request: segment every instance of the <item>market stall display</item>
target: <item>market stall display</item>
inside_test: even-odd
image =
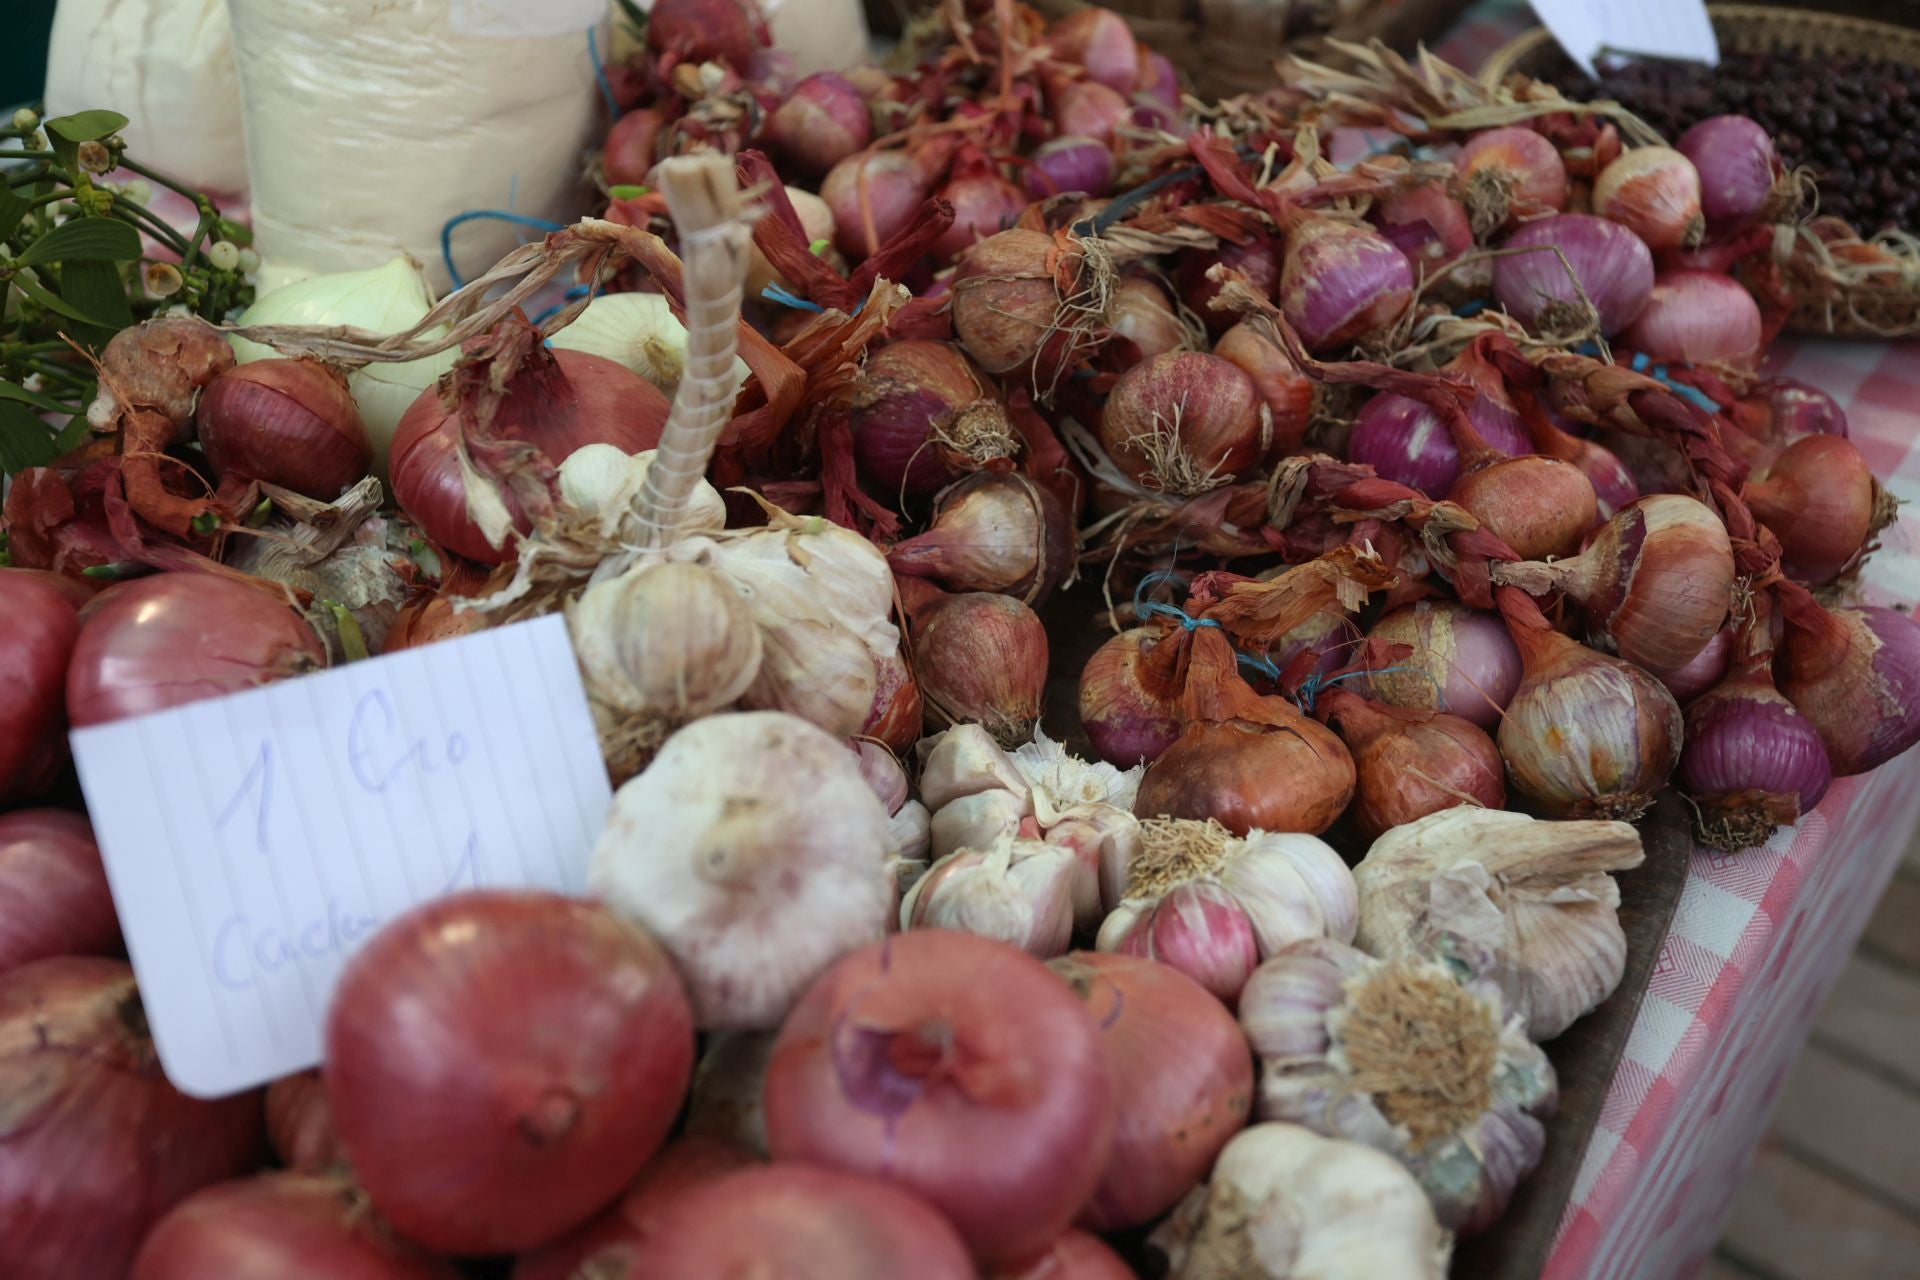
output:
[[[1544,1253],[1556,1204],[1528,1207],[1524,1248],[1498,1234],[1537,1165],[1564,1197],[1676,900],[1683,836],[1738,857],[1920,739],[1920,623],[1850,598],[1897,505],[1829,395],[1762,371],[1768,343],[1833,281],[1780,270],[1775,242],[1803,243],[1801,195],[1761,125],[1741,123],[1765,182],[1733,191],[1723,150],[1523,78],[1494,82],[1374,44],[1282,60],[1271,86],[1215,102],[1179,96],[1165,59],[1099,9],[1049,20],[1012,2],[944,5],[906,69],[788,74],[746,0],[663,0],[597,85],[621,109],[590,168],[599,204],[435,303],[405,262],[324,275],[250,301],[240,231],[202,196],[193,239],[173,244],[99,178],[127,160],[119,115],[14,119],[33,203],[8,228],[24,303],[0,357],[23,432],[5,509],[18,638],[38,677],[8,703],[5,790],[29,801],[53,786],[60,724],[86,726],[539,617],[563,617],[616,797],[589,864],[593,901],[498,891],[447,896],[385,927],[333,973],[324,1070],[242,1098],[295,1172],[199,1192],[252,1158],[212,1162],[100,1234],[101,1266],[161,1277],[233,1236],[317,1233],[372,1274],[439,1274],[423,1251],[646,1275],[786,1264],[811,1274],[1172,1268],[1168,1275],[1442,1274],[1452,1248]],[[0,976],[0,1045],[30,1058],[36,990],[80,981],[39,959]],[[0,1220],[29,1220],[48,1169],[1,1141]],[[18,878],[84,876],[74,842],[23,830]],[[82,889],[64,882],[47,935],[97,950]],[[124,1034],[153,1108],[181,1109],[131,1013]],[[721,1138],[748,1150],[684,1171],[685,1144]],[[327,1235],[327,1199],[365,1197],[368,1217]],[[39,1141],[123,1142],[56,1115]],[[1264,1228],[1266,1206],[1312,1223],[1284,1241]]]

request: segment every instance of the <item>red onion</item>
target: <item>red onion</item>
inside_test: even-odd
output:
[[[1902,753],[1920,739],[1920,625],[1904,614],[1883,607],[1825,610],[1803,589],[1788,581],[1774,587],[1787,624],[1783,641],[1784,671],[1778,688],[1821,733],[1835,777],[1861,774]]]
[[[1315,381],[1307,377],[1280,348],[1243,322],[1232,326],[1214,342],[1213,354],[1237,366],[1252,379],[1256,390],[1268,408],[1272,421],[1272,440],[1267,455],[1270,460],[1299,452],[1312,422],[1317,400]]]
[[[1695,165],[1701,180],[1702,208],[1708,224],[1715,232],[1737,229],[1756,219],[1766,210],[1782,169],[1769,134],[1762,126],[1745,116],[1721,115],[1698,122],[1682,135],[1675,148]]]
[[[1509,236],[1502,248],[1533,250],[1501,256],[1494,264],[1494,292],[1497,303],[1538,335],[1560,337],[1589,333],[1597,323],[1600,334],[1610,336],[1631,325],[1646,305],[1654,284],[1653,260],[1646,246],[1629,229],[1603,218],[1579,214],[1562,214],[1526,223]]]
[[[1136,627],[1105,641],[1086,662],[1079,685],[1079,713],[1092,748],[1103,760],[1126,768],[1155,758],[1181,736],[1182,724],[1177,658],[1180,648],[1167,633],[1151,627]]]
[[[903,658],[897,652],[876,657],[876,693],[874,703],[859,735],[880,742],[898,755],[905,755],[923,734],[923,704],[917,681]]]
[[[1706,228],[1701,209],[1701,185],[1699,172],[1685,155],[1666,147],[1646,146],[1625,151],[1600,173],[1594,184],[1591,201],[1594,211],[1631,229],[1651,251],[1698,246]]]
[[[1696,805],[1699,835],[1705,843],[1732,853],[1764,843],[1777,827],[1797,821],[1817,804],[1830,783],[1831,767],[1819,730],[1776,690],[1772,674],[1771,622],[1763,599],[1756,602],[1756,614],[1743,626],[1742,653],[1727,680],[1695,701],[1686,713],[1686,736],[1677,779]]]
[[[852,259],[865,259],[910,225],[941,174],[927,171],[927,166],[911,152],[863,150],[838,161],[823,179],[818,193],[834,215],[836,245]]]
[[[1355,418],[1345,450],[1350,461],[1371,466],[1379,476],[1435,497],[1448,495],[1461,476],[1461,455],[1452,433],[1429,406],[1405,396],[1385,391],[1366,401]],[[1469,407],[1468,416],[1487,444],[1498,453],[1517,455],[1531,452],[1532,444],[1518,417],[1482,395]]]
[[[1181,104],[1181,91],[1179,74],[1171,60],[1165,55],[1142,46],[1141,51],[1141,69],[1135,92],[1163,106],[1170,114],[1179,112]]]
[[[80,627],[74,604],[59,590],[23,571],[0,571],[0,652],[6,655],[6,677],[0,681],[0,800],[33,797],[50,787],[66,762],[65,686]]]
[[[195,572],[169,572],[122,584],[97,599],[98,607],[81,629],[67,674],[66,703],[69,720],[79,728],[239,691],[323,667],[326,651],[310,626],[275,596],[231,579]]]
[[[1127,98],[1112,88],[1094,81],[1076,81],[1065,84],[1055,96],[1052,108],[1052,115],[1057,134],[1090,137],[1111,147],[1115,129],[1126,120],[1130,110]]]
[[[1110,293],[1095,277],[1111,268],[1079,256],[1057,254],[1054,238],[1044,233],[1017,227],[988,237],[963,254],[953,280],[951,312],[955,335],[975,362],[992,375],[1031,373],[1038,388],[1046,389],[1109,320],[1107,314],[1080,310],[1065,299],[1080,293]],[[1078,282],[1063,287],[1062,277]]]
[[[851,419],[856,460],[879,494],[885,497],[927,498],[952,479],[933,443],[935,435],[955,436],[959,412],[984,401],[993,404],[991,386],[966,355],[950,343],[910,339],[889,343],[868,357],[853,393]]]
[[[1055,55],[1063,61],[1083,67],[1089,79],[1122,94],[1132,92],[1140,75],[1140,50],[1125,19],[1111,10],[1090,6],[1068,13],[1048,29],[1046,40]]]
[[[1654,495],[1629,505],[1601,527],[1592,543],[1576,556],[1549,564],[1495,566],[1494,581],[1512,583],[1540,596],[1559,589],[1581,604],[1593,645],[1652,671],[1677,671],[1693,660],[1721,629],[1732,601],[1736,569],[1726,528],[1716,514],[1695,499],[1679,495]]]
[[[925,1198],[952,1221],[975,1254],[987,1261],[1021,1260],[1044,1247],[1082,1208],[1105,1170],[1114,1124],[1113,1083],[1098,1028],[1069,987],[1038,961],[1011,946],[967,933],[936,929],[906,932],[848,954],[814,984],[786,1021],[776,1045],[765,1091],[770,1146],[776,1159],[823,1164],[888,1180]]]
[[[744,1170],[693,1188],[664,1209],[643,1272],[647,1280],[720,1280],[724,1277],[777,1277],[781,1280],[969,1280],[976,1275],[964,1244],[949,1223],[922,1200],[889,1183],[799,1164]]]
[[[190,1098],[173,1089],[159,1065],[129,965],[116,959],[59,956],[0,973],[0,1080],[5,1080],[5,1124],[0,1126],[0,1240],[5,1240],[7,1280],[57,1280],[124,1276],[148,1228],[178,1202],[205,1185],[242,1174],[256,1163],[260,1148],[261,1100],[257,1090],[212,1102]]]
[[[1548,817],[1636,819],[1645,812],[1677,762],[1683,731],[1681,710],[1658,679],[1630,663],[1599,654],[1554,630],[1528,598],[1512,587],[1500,587],[1498,596],[1523,659],[1523,676],[1498,730],[1497,740],[1513,785]]]
[[[751,1153],[729,1143],[706,1137],[683,1137],[667,1145],[647,1164],[614,1205],[572,1233],[523,1256],[515,1265],[512,1280],[575,1280],[584,1275],[653,1275],[641,1265],[662,1222],[683,1194],[759,1163]]]
[[[1480,132],[1467,141],[1456,162],[1457,179],[1477,237],[1484,239],[1514,223],[1566,208],[1568,197],[1567,172],[1558,151],[1547,138],[1523,126],[1507,126]]]
[[[754,0],[657,0],[648,11],[646,30],[648,47],[689,62],[722,61],[737,71],[745,71],[756,56],[772,42]]]
[[[1420,601],[1388,613],[1373,628],[1369,637],[1391,644],[1410,646],[1413,652],[1371,672],[1367,682],[1370,696],[1397,707],[1450,712],[1490,731],[1498,722],[1521,679],[1521,663],[1517,647],[1499,616],[1447,601]]]
[[[1763,340],[1762,319],[1753,297],[1742,285],[1724,275],[1692,270],[1665,272],[1657,278],[1644,310],[1621,337],[1622,344],[1657,361],[1712,363],[1745,361],[1757,356]]]
[[[1720,683],[1729,670],[1734,644],[1734,629],[1730,626],[1719,630],[1691,661],[1676,670],[1652,670],[1683,707],[1699,696]]]
[[[1310,351],[1327,351],[1370,335],[1398,320],[1411,302],[1414,279],[1412,265],[1394,244],[1368,224],[1306,212],[1289,229],[1279,288],[1279,302],[1283,313]]]
[[[1745,433],[1763,444],[1783,446],[1805,435],[1824,434],[1846,437],[1849,433],[1845,412],[1830,394],[1810,385],[1786,378],[1771,378],[1755,384],[1747,395],[1727,411],[1728,417]]]
[[[1819,585],[1837,576],[1860,554],[1875,531],[1892,521],[1886,498],[1858,448],[1845,436],[1807,435],[1786,446],[1767,467],[1751,476],[1741,493],[1757,520],[1780,538],[1784,568],[1795,577]]]
[[[950,261],[980,240],[1010,226],[1029,204],[1028,195],[1019,187],[989,170],[956,174],[941,188],[940,195],[954,206],[954,220],[934,242],[931,250],[939,261]]]
[[[1338,726],[1353,755],[1357,781],[1355,795],[1349,814],[1360,833],[1371,840],[1398,826],[1467,802],[1491,809],[1506,807],[1501,755],[1486,731],[1454,714],[1394,709],[1337,688],[1322,696],[1329,720]]]
[[[485,1253],[530,1248],[578,1225],[629,1182],[666,1136],[685,1093],[693,1062],[692,1011],[666,955],[650,937],[596,905],[539,892],[481,891],[432,901],[387,926],[348,962],[334,994],[326,1029],[326,1091],[338,1136],[372,1201],[404,1234],[442,1252]]]
[[[289,1169],[311,1172],[345,1164],[346,1157],[340,1147],[326,1102],[324,1082],[318,1069],[311,1069],[281,1078],[268,1087],[265,1098],[267,1134],[276,1155]]]
[[[90,603],[99,593],[93,579],[77,578],[50,569],[21,567],[17,566],[0,567],[0,585],[16,581],[34,581],[51,588],[78,610]]]
[[[65,955],[117,955],[122,947],[117,917],[99,853],[89,823],[82,815],[54,809],[29,809],[0,814],[0,974],[36,960]]]
[[[262,480],[320,500],[330,500],[367,475],[374,454],[358,409],[343,377],[315,360],[266,359],[234,367],[214,379],[202,392],[196,411],[200,443],[216,475]]]
[[[1026,172],[1026,187],[1029,195],[1037,199],[1068,192],[1078,192],[1097,197],[1109,195],[1115,166],[1112,151],[1105,143],[1090,137],[1069,135],[1050,139],[1035,149]]]
[[[990,1272],[987,1280],[1133,1280],[1135,1273],[1117,1254],[1097,1237],[1082,1231],[1068,1231],[1053,1242],[1041,1256],[1025,1264]]]
[[[491,422],[493,435],[533,446],[548,465],[556,468],[576,450],[590,443],[609,443],[632,455],[657,446],[669,406],[661,392],[641,376],[613,360],[578,350],[536,347],[513,376]],[[395,500],[434,542],[480,563],[497,564],[512,556],[516,539],[509,537],[501,548],[492,547],[468,511],[466,488],[456,451],[462,416],[449,408],[438,386],[426,389],[401,418],[392,445],[390,466]],[[501,493],[522,534],[532,527],[510,492]]]
[[[1384,236],[1406,256],[1420,278],[1430,278],[1476,246],[1474,234],[1466,208],[1440,185],[1430,183],[1392,190],[1387,194],[1369,214]]]
[[[1237,836],[1251,831],[1319,833],[1331,826],[1351,800],[1356,779],[1351,755],[1334,732],[1302,716],[1285,716],[1290,705],[1279,699],[1266,699],[1279,723],[1190,721],[1179,738],[1152,761],[1141,781],[1134,809],[1141,816],[1217,820]]]
[[[887,558],[896,573],[932,578],[951,590],[1003,592],[1031,605],[1040,603],[1063,581],[1072,563],[1074,536],[1067,514],[1050,492],[1019,472],[979,472],[956,483],[938,497],[928,529],[893,546]]]
[[[810,178],[818,178],[844,159],[865,149],[873,139],[873,124],[869,109],[856,87],[843,76],[831,71],[821,71],[805,77],[773,112],[766,124],[767,137],[799,172]]]
[[[1527,430],[1534,447],[1540,454],[1572,464],[1585,475],[1594,489],[1598,516],[1609,520],[1622,509],[1640,497],[1640,488],[1633,474],[1615,453],[1601,444],[1570,432],[1553,422],[1551,414],[1542,414],[1529,420]]]
[[[1222,286],[1208,277],[1208,271],[1218,263],[1244,275],[1251,290],[1263,297],[1275,296],[1279,288],[1281,269],[1280,244],[1273,239],[1259,238],[1244,244],[1224,243],[1215,251],[1190,250],[1179,255],[1175,271],[1176,284],[1184,304],[1203,319],[1211,334],[1220,335],[1240,321],[1236,312],[1215,309],[1212,305]]]
[[[1078,950],[1047,963],[1083,1001],[1100,1031],[1114,1085],[1116,1120],[1111,1156],[1079,1220],[1092,1231],[1112,1232],[1144,1224],[1169,1209],[1205,1177],[1221,1147],[1245,1124],[1252,1104],[1254,1076],[1251,1052],[1232,1014],[1200,984],[1172,966],[1134,956]]]
[[[1555,458],[1529,455],[1502,459],[1464,471],[1449,492],[1447,498],[1473,514],[1485,528],[1506,542],[1517,555],[1530,560],[1572,554],[1598,519],[1597,496],[1592,483],[1578,467]]]
[[[914,642],[915,667],[930,726],[937,728],[972,722],[981,724],[1003,745],[1010,748],[1029,741],[1039,720],[1048,666],[1048,644],[1044,626],[1029,606],[1007,595],[971,591],[945,598],[919,617]]]
[[[1191,495],[1252,474],[1266,454],[1269,416],[1251,378],[1231,362],[1203,352],[1172,352],[1141,362],[1122,375],[1109,394],[1100,424],[1101,443],[1112,460],[1136,483],[1175,495]]]
[[[461,1273],[451,1262],[435,1259],[396,1238],[378,1218],[368,1213],[356,1187],[348,1175],[280,1172],[227,1183],[198,1192],[163,1218],[144,1242],[127,1280],[279,1280],[291,1276],[325,1276],[332,1280],[457,1280]]]
[[[1130,277],[1121,280],[1116,287],[1112,306],[1107,347],[1114,355],[1116,368],[1127,370],[1147,359],[1196,347],[1195,339],[1162,289],[1150,279]]]
[[[609,129],[602,150],[602,171],[609,186],[646,184],[655,163],[657,140],[667,121],[661,112],[651,108],[640,108],[623,114]]]

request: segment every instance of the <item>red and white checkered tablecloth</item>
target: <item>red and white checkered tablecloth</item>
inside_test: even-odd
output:
[[[1566,1209],[1544,1280],[1662,1280],[1693,1275],[1711,1252],[1788,1071],[1920,820],[1920,750],[1865,776],[1837,781],[1815,812],[1762,848],[1734,856],[1696,849],[1676,915]],[[1920,342],[1878,343],[1808,339],[1778,343],[1771,359],[1778,371],[1825,389],[1845,406],[1853,438],[1897,497],[1914,502],[1920,491]],[[1861,577],[1869,602],[1904,607],[1920,602],[1920,515],[1909,514],[1889,531]],[[1479,4],[1436,48],[1447,60],[1470,68],[1532,21],[1524,5],[1512,0]]]

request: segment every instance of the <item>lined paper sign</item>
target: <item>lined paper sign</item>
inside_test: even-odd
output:
[[[1712,66],[1719,62],[1718,44],[1703,0],[1533,0],[1534,10],[1575,63],[1590,75],[1598,75],[1593,61],[1602,50],[1699,62]]]
[[[346,959],[382,924],[425,900],[472,888],[533,887],[583,894],[588,861],[610,803],[609,785],[564,622],[549,616],[72,734],[74,756],[162,1066],[177,1088],[203,1098],[232,1093],[318,1063],[329,997]]]

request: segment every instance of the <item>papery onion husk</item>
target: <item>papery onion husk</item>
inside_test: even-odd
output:
[[[1491,129],[1475,134],[1464,146],[1456,163],[1457,182],[1476,236],[1485,239],[1510,224],[1567,208],[1568,184],[1564,163],[1552,142],[1534,130],[1518,125]]]
[[[1635,501],[1602,526],[1587,548],[1574,557],[1546,564],[1496,565],[1493,580],[1516,584],[1538,595],[1558,588],[1581,605],[1592,645],[1653,672],[1676,671],[1690,663],[1723,627],[1733,596],[1735,566],[1726,528],[1717,515],[1698,500],[1679,495],[1655,495]]]
[[[930,726],[937,728],[979,722],[1003,746],[1011,747],[1030,739],[1040,716],[1048,667],[1048,644],[1044,626],[1030,607],[1008,595],[970,591],[939,602],[920,619],[914,639],[914,662]]]
[[[1572,554],[1598,519],[1598,497],[1587,475],[1571,463],[1538,454],[1502,459],[1466,470],[1451,488],[1447,498],[1467,510],[1525,560]]]
[[[1412,265],[1393,243],[1368,224],[1320,214],[1303,213],[1289,229],[1278,294],[1281,310],[1309,351],[1328,351],[1374,334],[1398,320],[1411,303],[1414,281]]]
[[[1631,229],[1653,251],[1698,245],[1706,229],[1702,213],[1700,176],[1690,159],[1676,150],[1657,146],[1642,146],[1625,151],[1597,175],[1590,200],[1594,211]]]
[[[896,572],[933,579],[950,590],[1006,593],[1032,605],[1042,602],[1064,579],[1072,565],[1073,533],[1067,515],[1052,494],[1019,472],[979,472],[962,479],[939,495],[927,530],[892,546],[887,560]]]
[[[1657,277],[1646,304],[1635,321],[1620,336],[1621,344],[1654,360],[1706,364],[1749,362],[1758,356],[1764,339],[1764,328],[1758,305],[1745,287],[1727,276],[1705,270],[1664,271]]]
[[[1695,804],[1697,832],[1703,843],[1730,853],[1764,844],[1778,827],[1796,822],[1821,800],[1833,774],[1819,729],[1774,687],[1771,620],[1763,597],[1757,597],[1753,616],[1741,626],[1741,654],[1727,679],[1692,703],[1686,714],[1686,738],[1676,779]]]
[[[1598,653],[1552,629],[1529,599],[1510,587],[1501,587],[1498,597],[1523,660],[1523,679],[1507,707],[1497,737],[1513,787],[1549,817],[1636,819],[1645,812],[1676,764],[1684,730],[1679,706],[1658,679],[1631,663]]]
[[[1114,280],[1113,268],[1104,255],[1095,257],[1083,249],[1059,250],[1053,236],[1021,228],[990,235],[961,256],[952,285],[952,319],[955,335],[969,354],[988,374],[1029,376],[1036,387],[1047,391],[1109,324]]]
[[[1789,582],[1775,585],[1776,597],[1786,621],[1778,688],[1822,735],[1834,776],[1843,777],[1865,772],[1902,753],[1920,739],[1920,625],[1901,612],[1879,607],[1826,610],[1808,593]]]
[[[1603,218],[1579,214],[1561,214],[1526,223],[1508,237],[1502,248],[1529,252],[1502,255],[1494,265],[1494,291],[1497,302],[1532,332],[1545,337],[1610,336],[1631,325],[1646,305],[1655,283],[1652,253],[1629,229]]]
[[[1892,505],[1857,446],[1841,435],[1806,435],[1787,445],[1768,466],[1751,475],[1741,494],[1758,521],[1774,533],[1781,543],[1783,568],[1794,577],[1819,585],[1839,575],[1861,554],[1876,531],[1893,521]]]
[[[313,360],[270,359],[234,366],[205,386],[195,411],[199,438],[207,460],[217,476],[265,481],[327,502],[368,474],[373,458],[372,446],[344,376]]]
[[[1021,1260],[1044,1247],[1079,1211],[1105,1171],[1114,1123],[1113,1079],[1097,1026],[1070,988],[1040,962],[1002,943],[950,930],[915,930],[847,955],[813,985],[780,1032],[766,1088],[768,1132],[775,1160],[824,1165],[886,1180],[924,1197],[956,1225],[976,1256],[987,1261]]]
[[[1498,615],[1449,601],[1419,601],[1386,614],[1369,633],[1369,637],[1391,644],[1411,646],[1411,654],[1373,669],[1365,683],[1370,696],[1396,707],[1451,712],[1491,732],[1521,681],[1521,663],[1518,648]]]
[[[1439,1221],[1466,1236],[1483,1230],[1500,1216],[1520,1180],[1536,1165],[1546,1144],[1542,1119],[1558,1105],[1557,1079],[1544,1053],[1526,1037],[1524,1019],[1504,1008],[1497,986],[1486,980],[1461,981],[1450,967],[1427,959],[1378,960],[1330,938],[1292,944],[1258,969],[1241,995],[1240,1020],[1262,1065],[1258,1117],[1302,1124],[1328,1135],[1363,1142],[1399,1159],[1427,1190]]]
[[[923,734],[923,705],[917,681],[904,659],[897,650],[876,657],[876,692],[872,707],[859,735],[879,742],[898,755],[908,752]]]
[[[1105,1171],[1078,1220],[1089,1229],[1104,1233],[1135,1227],[1158,1217],[1204,1178],[1220,1148],[1245,1124],[1253,1103],[1254,1073],[1251,1052],[1233,1016],[1203,987],[1171,966],[1132,956],[1079,951],[1048,962],[1087,1006],[1101,1032],[1114,1082],[1117,1119],[1112,1150]]]
[[[863,1177],[795,1163],[743,1170],[695,1187],[664,1205],[642,1271],[621,1273],[653,1280],[716,1280],[720,1277],[777,1276],[785,1280],[974,1280],[975,1272],[962,1239],[936,1209],[887,1179]]]
[[[1125,768],[1154,759],[1181,735],[1180,688],[1176,679],[1178,646],[1172,634],[1155,627],[1134,627],[1108,640],[1091,656],[1081,674],[1078,709],[1091,746],[1102,759]]]
[[[1135,482],[1172,495],[1191,495],[1246,477],[1268,453],[1272,418],[1250,377],[1230,361],[1202,352],[1170,352],[1139,363],[1122,375],[1109,394],[1100,423],[1100,440],[1109,457]]]
[[[260,1093],[255,1089],[217,1100],[197,1100],[174,1089],[161,1068],[131,969],[124,961],[99,957],[53,957],[0,973],[0,1081],[4,1081],[5,1121],[0,1130],[0,1220],[7,1280],[74,1280],[78,1277],[123,1277],[148,1230],[171,1207],[203,1186],[243,1175],[258,1163],[262,1151]]]
[[[1357,777],[1355,796],[1349,813],[1359,831],[1369,838],[1441,810],[1468,803],[1494,809],[1504,808],[1506,796],[1501,755],[1486,731],[1456,715],[1395,709],[1337,688],[1321,698],[1329,720],[1338,726],[1352,753]]]
[[[1317,400],[1316,383],[1299,370],[1283,350],[1244,322],[1232,326],[1213,343],[1213,354],[1232,363],[1248,375],[1271,414],[1271,442],[1266,456],[1271,460],[1299,452],[1312,423]]]

